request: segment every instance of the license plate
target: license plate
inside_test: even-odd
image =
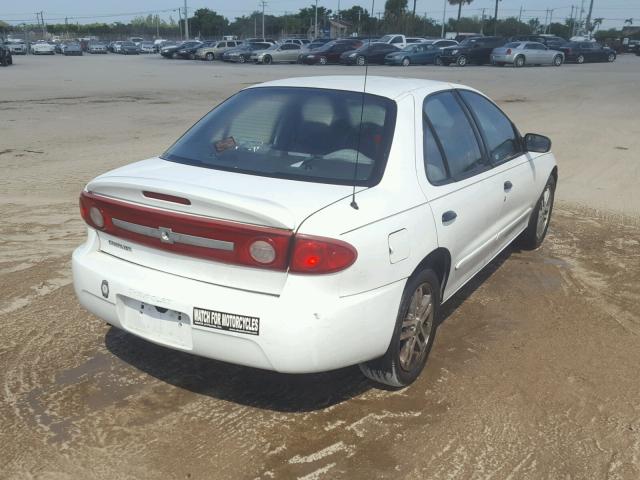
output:
[[[194,324],[192,325],[233,332],[254,335],[259,335],[260,318],[252,317],[225,312],[215,311],[204,309],[194,307],[192,320]]]

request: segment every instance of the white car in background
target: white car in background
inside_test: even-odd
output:
[[[55,55],[55,45],[45,42],[38,42],[31,45],[31,53],[34,55],[43,55],[41,54],[50,55]]]
[[[537,248],[546,236],[558,173],[548,137],[532,134],[522,136],[502,111],[484,95],[468,87],[429,80],[369,77],[363,94],[363,76],[315,77],[272,81],[244,89],[209,112],[161,156],[124,166],[91,180],[80,196],[81,214],[88,226],[88,240],[73,253],[73,284],[81,305],[112,325],[162,346],[236,364],[291,373],[324,371],[357,364],[370,379],[397,387],[412,383],[423,369],[434,339],[440,306],[517,238],[524,248]]]

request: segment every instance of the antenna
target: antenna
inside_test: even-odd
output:
[[[355,198],[358,167],[362,130],[364,109],[365,105],[366,91],[368,72],[368,61],[365,60],[365,71],[362,96],[360,119],[356,156],[354,171],[353,181],[352,200],[350,206],[357,211],[359,208]],[[372,0],[372,5],[371,12],[373,13],[374,10],[375,0]],[[369,47],[371,42],[370,36],[367,40]]]

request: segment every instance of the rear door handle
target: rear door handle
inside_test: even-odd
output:
[[[505,181],[504,184],[504,191],[507,192],[511,190],[513,186],[512,182],[508,181]]]
[[[451,211],[447,211],[442,214],[442,222],[443,224],[447,224],[451,222],[457,218],[457,216],[456,212],[449,210]]]

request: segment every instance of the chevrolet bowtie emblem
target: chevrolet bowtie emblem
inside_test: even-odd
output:
[[[162,227],[158,227],[158,229],[160,233],[160,238],[161,242],[166,243],[173,244],[174,242],[172,233],[173,233],[171,229],[169,228]]]

